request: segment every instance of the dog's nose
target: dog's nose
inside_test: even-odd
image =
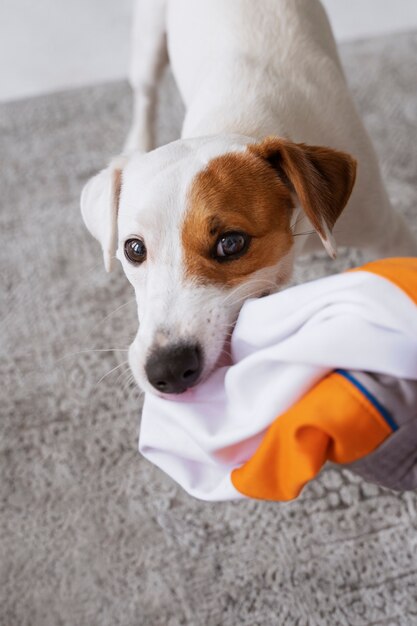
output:
[[[145,367],[146,374],[151,385],[161,392],[170,394],[181,393],[194,384],[198,379],[202,370],[202,353],[199,344],[178,344],[173,346],[158,347],[152,351],[146,362]]]

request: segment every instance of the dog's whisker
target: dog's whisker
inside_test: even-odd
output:
[[[306,215],[302,214],[298,216],[298,217],[295,221],[290,227],[291,231],[295,228],[297,224],[305,218],[305,216]]]
[[[119,306],[104,317],[99,322],[95,323],[94,327],[91,332],[87,334],[85,338],[88,338],[96,328],[102,324],[109,318],[123,308],[136,301],[136,299],[135,298],[131,298],[126,302]]]
[[[139,387],[133,375],[130,375],[130,377],[128,377],[127,382],[125,385],[125,390],[126,390],[130,387],[131,389],[129,394],[129,398],[131,397],[133,393],[138,393],[139,398],[144,395],[144,394],[143,390]]]
[[[258,290],[250,292],[249,292],[243,295],[235,300],[232,301],[232,305],[235,306],[249,299],[253,298],[257,298],[261,295]],[[270,283],[273,284],[274,288],[276,287],[275,283]],[[226,302],[221,303],[224,305],[225,303]],[[263,286],[266,287],[266,285]]]
[[[128,397],[129,399],[131,396],[133,390],[134,392],[134,388],[131,388],[134,383],[135,388],[138,389],[136,382],[135,382],[133,377],[130,375],[131,376],[126,376],[125,380],[124,380],[121,385],[123,395],[124,394],[130,389]]]
[[[221,326],[218,330],[221,332],[224,329],[226,329],[226,332],[222,334],[222,339],[227,339],[231,337],[235,328],[230,325],[228,324],[229,325],[225,325],[222,329]]]
[[[132,382],[132,380],[130,376],[127,376],[124,381],[121,382],[121,386],[122,392],[124,395],[129,388]]]
[[[127,360],[118,365],[113,368],[99,379],[100,380],[96,383],[96,387],[97,386],[108,376],[115,371],[121,367],[126,365],[128,362]]]
[[[310,230],[312,231],[307,231],[303,233],[292,233],[292,236],[295,237],[301,236],[305,236],[313,234],[317,233],[316,232],[315,230]]]
[[[68,358],[81,355],[84,354],[98,352],[128,352],[129,348],[108,348],[106,349],[93,349],[83,350],[68,354],[58,359],[55,363],[58,363]]]
[[[126,366],[127,367],[123,370],[121,372],[118,377],[116,381],[116,385],[120,382],[123,377],[130,371],[130,367],[127,361]]]
[[[260,285],[268,286],[272,286],[276,289],[276,283],[270,279],[264,279],[260,278],[253,281],[250,285],[246,284],[240,285],[227,294],[220,304],[223,305],[227,303],[227,301],[234,297],[239,290],[248,289],[249,287],[253,290],[244,295],[244,298],[252,297],[258,293],[253,291],[254,287]]]
[[[224,356],[224,355],[231,358],[232,356],[231,351],[225,348],[222,348],[220,352],[219,351],[219,356]]]
[[[124,384],[126,381],[132,374],[132,373],[130,368],[128,364],[125,369],[123,369],[121,373],[119,375],[117,381],[118,383],[120,380],[120,384]]]

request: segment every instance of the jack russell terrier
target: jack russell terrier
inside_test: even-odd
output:
[[[129,352],[129,362],[136,381],[146,391],[161,394],[181,393],[207,377],[220,361],[243,300],[275,291],[290,279],[295,255],[312,251],[321,242],[332,258],[337,254],[332,230],[337,219],[338,244],[368,249],[373,257],[416,255],[417,246],[402,218],[392,210],[382,181],[373,147],[357,112],[345,80],[328,20],[319,0],[138,0],[134,24],[132,64],[130,78],[134,93],[134,119],[124,153],[87,183],[81,197],[82,214],[88,229],[101,244],[107,271],[116,255],[136,293],[140,326]],[[154,150],[153,125],[157,84],[168,58],[186,107],[181,139]],[[308,237],[295,236],[311,231]]]

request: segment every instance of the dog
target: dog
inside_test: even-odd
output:
[[[332,258],[337,252],[332,230],[337,220],[338,244],[366,249],[371,257],[416,255],[417,247],[404,220],[391,209],[371,142],[358,115],[344,77],[333,35],[325,11],[317,0],[159,0],[138,0],[133,30],[133,50],[130,80],[134,95],[134,116],[124,153],[85,185],[81,199],[82,214],[88,229],[101,244],[107,271],[116,255],[135,290],[140,328],[129,350],[129,362],[136,381],[143,390],[162,395],[183,393],[206,378],[219,364],[238,313],[246,298],[263,296],[284,286],[290,278],[295,257],[323,245]],[[168,60],[187,109],[180,139],[155,150],[153,124],[158,81]],[[311,230],[312,235],[296,237]]]

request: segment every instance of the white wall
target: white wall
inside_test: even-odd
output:
[[[0,0],[0,100],[11,100],[53,91],[126,77],[129,46],[129,26],[132,0]],[[417,29],[417,0],[323,0],[334,26],[336,37],[341,41],[395,31]]]
[[[57,90],[125,77],[128,57],[130,15],[132,0],[0,0],[0,100],[15,99]]]
[[[417,29],[417,0],[322,0],[331,20],[336,37],[339,41],[343,41],[374,36],[386,33]]]

